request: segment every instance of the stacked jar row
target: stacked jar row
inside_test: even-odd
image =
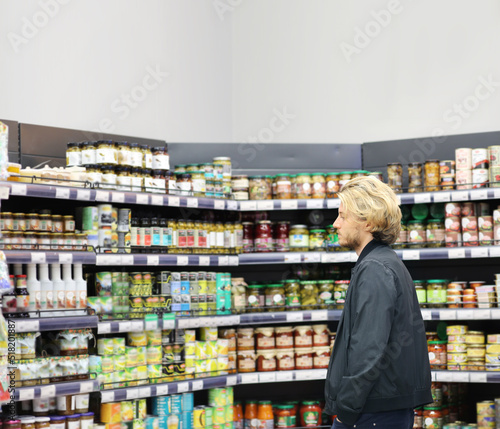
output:
[[[477,288],[481,287],[486,283],[483,281],[451,281],[444,279],[435,279],[431,280],[414,280],[414,284],[416,289],[417,297],[421,307],[438,308],[474,308],[478,307],[478,302]]]

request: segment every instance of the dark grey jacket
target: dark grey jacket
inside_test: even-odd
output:
[[[373,240],[363,250],[353,270],[344,308],[338,327],[335,343],[327,375],[325,389],[326,413],[336,414],[343,423],[353,425],[362,413],[370,413],[416,407],[432,402],[431,387],[431,377],[425,329],[412,279],[404,264],[390,247]]]

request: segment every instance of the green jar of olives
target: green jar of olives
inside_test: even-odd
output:
[[[418,220],[413,220],[408,222],[408,241],[410,247],[425,247],[426,241],[426,227],[425,222]]]
[[[247,288],[247,292],[246,296],[247,302],[247,312],[262,312],[264,308],[265,304],[264,285],[248,285]]]
[[[317,308],[318,300],[318,289],[316,281],[300,281],[300,292],[302,304],[302,308],[305,309],[312,310]]]
[[[283,311],[285,304],[285,290],[283,284],[271,284],[266,287],[265,294],[265,306],[272,311]]]
[[[334,282],[330,280],[318,280],[319,298],[319,308],[323,309],[327,309],[327,308],[335,303],[334,298]]]

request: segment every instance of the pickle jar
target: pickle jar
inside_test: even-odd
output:
[[[113,166],[101,166],[100,170],[102,175],[102,188],[111,190],[116,189],[116,183],[117,177]]]
[[[141,168],[146,168],[144,167],[143,166],[143,154],[140,147],[138,143],[131,143],[130,146],[129,150],[130,154],[130,162],[132,167]]]
[[[440,247],[444,247],[445,243],[445,231],[444,224],[442,220],[432,219],[428,221],[426,228],[426,235],[427,247],[436,248]]]
[[[322,173],[313,173],[311,176],[311,197],[314,199],[324,199],[326,196],[326,186],[325,175]]]
[[[84,142],[81,149],[81,165],[83,166],[87,166],[94,165],[96,162],[96,150],[95,143],[93,142]]]
[[[426,241],[426,229],[425,222],[418,220],[413,220],[408,222],[408,241],[410,247],[425,247]]]
[[[247,288],[246,298],[247,300],[247,312],[262,312],[265,306],[265,302],[264,287],[263,285],[248,285]]]
[[[352,178],[352,172],[348,171],[343,171],[345,172],[341,172],[339,176],[339,190],[342,190],[343,186]]]
[[[298,199],[311,199],[312,195],[311,176],[309,173],[299,173],[296,177],[296,185],[295,183],[296,197]]]
[[[71,143],[67,143],[66,158],[66,164],[68,167],[75,166],[80,166],[82,163],[82,154],[81,149],[79,143],[73,142],[69,142]]]
[[[272,189],[269,185],[267,180],[265,176],[249,176],[249,196],[250,200],[265,200],[272,199]]]
[[[318,290],[316,281],[300,281],[300,292],[301,298],[302,308],[312,310],[317,308],[318,300]]]
[[[117,161],[118,165],[132,167],[131,152],[130,144],[127,142],[118,142],[116,143],[117,147]]]
[[[179,194],[184,196],[188,196],[192,195],[192,178],[191,174],[187,173],[176,174],[176,184],[179,191]]]
[[[403,173],[403,169],[401,163],[388,163],[387,166],[388,185],[397,193],[402,193]]]
[[[115,165],[117,164],[117,150],[115,145],[112,141],[108,140],[102,140],[97,143],[95,160],[96,164]]]
[[[340,173],[338,172],[327,173],[325,180],[326,182],[326,198],[337,198],[337,193],[339,190],[340,186],[339,181],[340,183]]]
[[[427,299],[427,303],[429,307],[433,307],[442,308],[446,307],[447,299],[447,286],[448,280],[438,279],[436,280],[428,280],[427,283],[426,295]]]
[[[148,145],[144,144],[145,145],[140,145],[141,157],[141,163],[140,167],[148,169],[153,169],[153,151]],[[169,167],[165,168],[169,170]]]
[[[319,280],[317,284],[318,284],[318,288],[319,308],[323,309],[327,309],[327,308],[335,303],[334,298],[334,282],[330,280]]]
[[[334,284],[334,297],[336,308],[341,309],[345,308],[344,307],[345,301],[349,284],[349,280],[336,280]]]
[[[206,181],[204,172],[199,170],[194,170],[196,171],[191,171],[191,176],[193,196],[198,197],[205,197],[206,189]]]
[[[326,245],[325,241],[326,239],[326,230],[324,229],[311,229],[309,233],[309,250],[313,251],[317,251],[324,250]]]
[[[438,160],[427,160],[424,165],[425,175],[425,190],[429,192],[438,191],[440,190],[439,185],[440,187],[440,168]]]
[[[290,227],[289,240],[290,251],[298,251],[305,252],[309,250],[309,233],[308,229],[306,225],[293,225]]]
[[[298,280],[290,279],[285,281],[285,298],[287,310],[300,310],[301,305],[300,283]]]
[[[414,280],[413,282],[415,287],[417,298],[419,303],[421,307],[426,307],[427,298],[426,283],[425,281],[421,280]]]
[[[272,311],[283,311],[285,304],[285,290],[282,284],[274,284],[266,286],[265,297],[265,304],[266,308],[268,308]]]
[[[131,184],[130,167],[117,167],[115,168],[116,178],[116,189],[119,190],[126,191],[130,191],[131,189]]]
[[[87,165],[86,168],[87,177],[87,181],[94,185],[100,186],[102,182],[102,174],[98,165],[92,164],[94,165]]]
[[[423,191],[422,184],[422,163],[409,163],[408,166],[409,185],[408,192],[410,193],[421,192]]]
[[[274,194],[276,199],[292,199],[292,184],[290,179],[290,175],[286,174],[277,174],[274,180],[273,187],[275,190]]]

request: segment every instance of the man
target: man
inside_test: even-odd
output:
[[[395,242],[400,232],[401,213],[395,193],[385,184],[373,177],[361,177],[349,181],[338,195],[341,201],[338,217],[333,225],[338,231],[339,244],[354,250],[359,258],[352,272],[351,279],[330,362],[325,387],[326,412],[336,416],[332,429],[352,428],[409,429],[413,427],[413,408],[432,402],[430,369],[424,325],[412,279],[407,269],[389,245]]]

